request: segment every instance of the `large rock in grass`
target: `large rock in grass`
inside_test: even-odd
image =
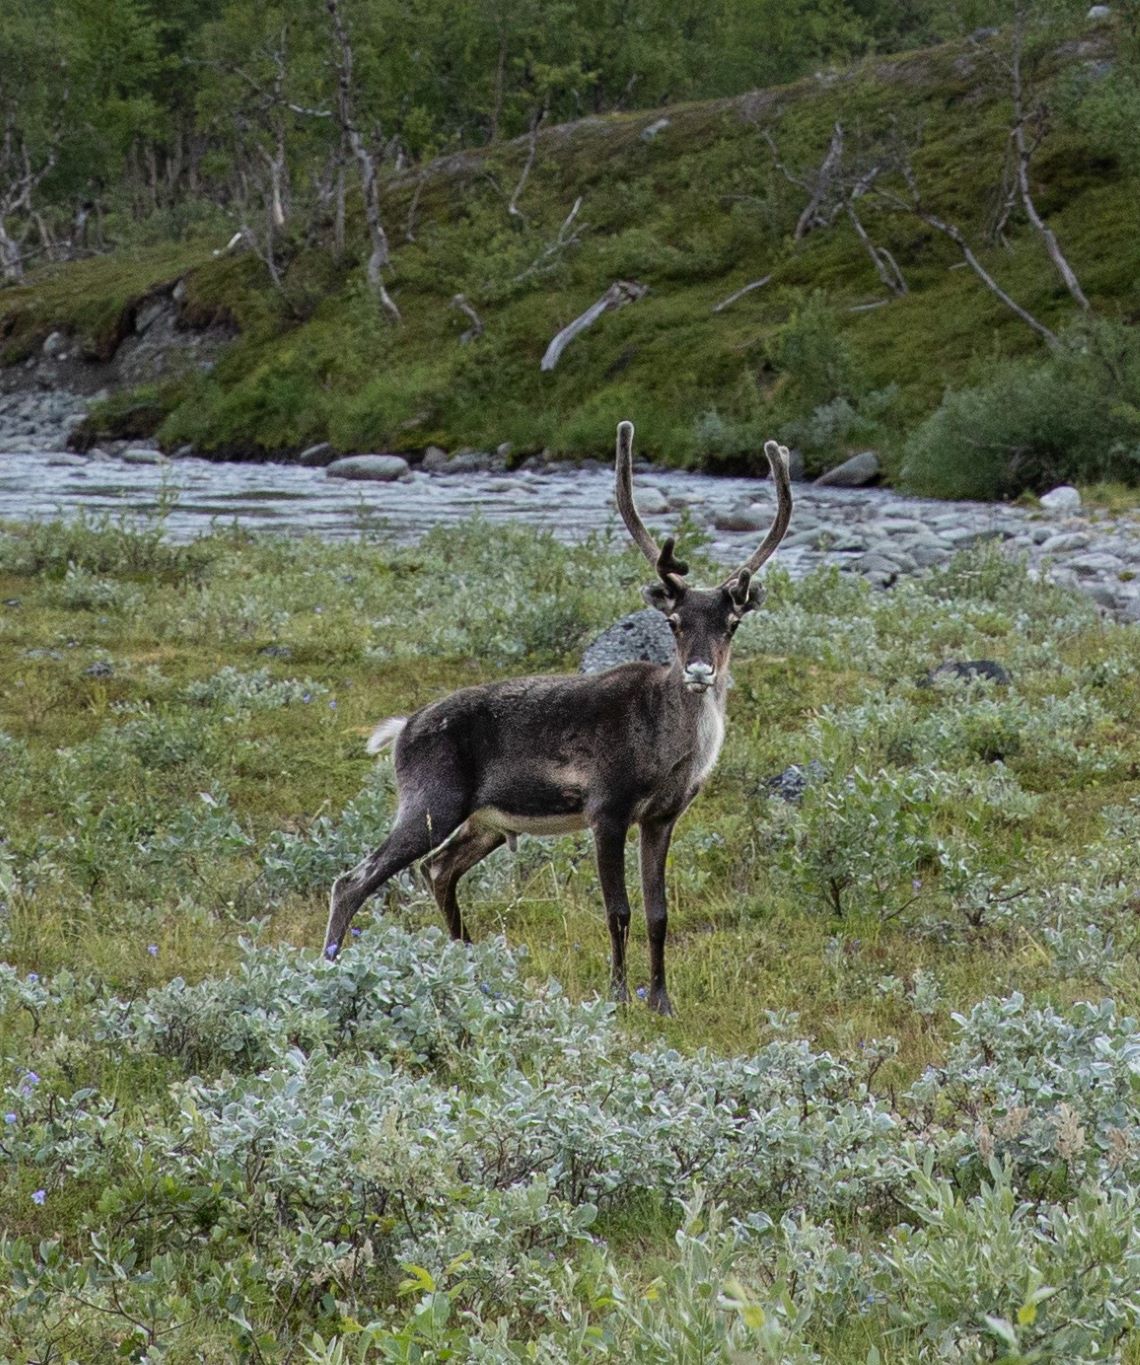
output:
[[[347,457],[334,461],[326,467],[327,477],[363,481],[394,482],[405,477],[410,473],[407,461],[401,456],[389,454],[366,454]]]
[[[635,612],[622,618],[593,640],[584,651],[579,670],[584,673],[597,673],[626,662],[643,661],[659,664],[671,664],[676,652],[672,633],[662,613],[652,608]]]
[[[1072,512],[1078,510],[1082,504],[1081,494],[1078,489],[1070,485],[1061,485],[1042,495],[1040,501],[1042,507],[1053,512]]]
[[[854,456],[815,479],[815,486],[845,487],[850,488],[861,487],[871,483],[878,478],[880,471],[880,463],[874,451],[864,451]]]

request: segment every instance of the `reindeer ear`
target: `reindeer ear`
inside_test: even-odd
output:
[[[744,569],[737,577],[729,582],[726,587],[734,607],[741,616],[756,609],[763,603],[765,596],[763,585],[758,581],[753,581],[748,571]]]
[[[642,589],[642,596],[648,606],[666,614],[672,612],[683,594],[674,590],[671,586],[662,581],[648,585]]]

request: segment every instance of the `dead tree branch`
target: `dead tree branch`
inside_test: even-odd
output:
[[[346,142],[358,169],[371,248],[366,271],[369,285],[382,308],[395,323],[402,320],[398,307],[387,292],[382,273],[390,258],[389,243],[382,221],[378,175],[375,158],[355,121],[353,102],[353,52],[338,0],[325,0],[332,28],[335,44],[334,62],[337,76],[337,114]]]
[[[1089,311],[1090,306],[1077,277],[1061,248],[1056,235],[1038,212],[1030,190],[1029,167],[1033,153],[1044,137],[1047,124],[1046,111],[1040,107],[1035,111],[1036,134],[1032,140],[1026,138],[1027,115],[1024,106],[1022,71],[1022,53],[1024,41],[1023,17],[1020,13],[1013,34],[1010,72],[1013,113],[1011,135],[1014,151],[1014,169],[1018,194],[1030,223],[1041,237],[1051,261],[1072,297],[1082,310]]]
[[[539,129],[547,110],[541,107],[533,117],[530,130],[528,154],[518,181],[508,202],[507,211],[512,222],[521,227],[527,226],[527,220],[518,207],[518,201],[522,194],[536,159]]]
[[[974,253],[964,235],[956,225],[948,223],[925,208],[922,202],[915,174],[908,161],[899,168],[910,191],[910,201],[893,191],[876,184],[871,192],[897,210],[911,214],[930,227],[946,236],[956,244],[963,255],[964,261],[990,291],[1052,349],[1059,348],[1060,342],[1054,333],[1008,295],[985,268]]]
[[[713,307],[712,312],[716,314],[722,312],[735,302],[749,293],[766,285],[771,279],[772,275],[768,275],[751,282],[727,297]]]
[[[464,315],[473,325],[460,336],[460,344],[466,344],[483,335],[485,330],[483,322],[474,308],[462,293],[458,293],[452,297],[450,306]]]
[[[533,275],[540,275],[555,267],[558,255],[581,242],[579,231],[571,231],[584,200],[579,196],[561,225],[554,239],[545,246],[531,264],[514,278],[514,283],[519,283]]]
[[[593,305],[555,335],[549,344],[540,364],[542,372],[549,372],[556,366],[563,352],[570,342],[592,325],[605,312],[614,310],[643,297],[648,291],[647,287],[635,281],[615,281]]]

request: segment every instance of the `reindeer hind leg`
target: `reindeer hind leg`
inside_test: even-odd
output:
[[[368,898],[393,876],[425,856],[445,842],[462,823],[466,813],[459,800],[449,802],[436,802],[431,809],[419,802],[406,806],[401,804],[394,827],[385,841],[351,870],[337,879],[332,888],[324,951],[326,956],[336,957],[353,917]]]
[[[428,861],[426,867],[434,895],[447,923],[452,938],[466,942],[471,942],[457,899],[457,886],[460,879],[474,866],[506,841],[506,836],[497,831],[476,826],[469,821],[462,826],[446,845],[436,851]]]

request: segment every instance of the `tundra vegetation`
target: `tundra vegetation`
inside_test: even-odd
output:
[[[515,453],[594,454],[624,414],[636,413],[646,452],[668,463],[762,470],[761,441],[774,432],[803,450],[811,473],[873,444],[891,478],[940,495],[1008,496],[1067,480],[1137,483],[1140,397],[1136,123],[1140,104],[1140,4],[1120,0],[1098,21],[1076,0],[723,0],[719,5],[661,5],[649,0],[396,5],[392,0],[176,0],[8,0],[0,55],[0,357],[26,360],[55,328],[69,335],[68,351],[107,359],[155,301],[166,299],[184,328],[216,324],[237,336],[214,370],[169,369],[95,410],[82,439],[150,436],[224,457],[266,458],[328,440],[336,451],[513,446]]]
[[[362,744],[374,722],[470,682],[574,664],[576,648],[638,594],[646,566],[621,539],[570,549],[533,535],[469,525],[395,551],[372,531],[337,547],[224,533],[176,546],[157,523],[8,526],[0,536],[0,1090],[0,1358],[8,1362],[634,1361],[927,1362],[1140,1360],[1140,1021],[1140,715],[1140,631],[1099,618],[1089,601],[1038,581],[985,545],[886,594],[828,572],[794,583],[774,567],[766,604],[737,633],[726,749],[701,799],[679,823],[670,868],[673,1019],[598,997],[609,951],[588,835],[521,843],[483,862],[465,884],[475,946],[448,942],[429,889],[409,872],[362,915],[338,962],[320,955],[328,885],[392,819],[392,769],[366,759]],[[795,805],[769,795],[768,775],[816,758],[826,772]],[[943,659],[998,658],[1011,683],[924,678]],[[629,984],[648,984],[644,941],[632,934]]]

